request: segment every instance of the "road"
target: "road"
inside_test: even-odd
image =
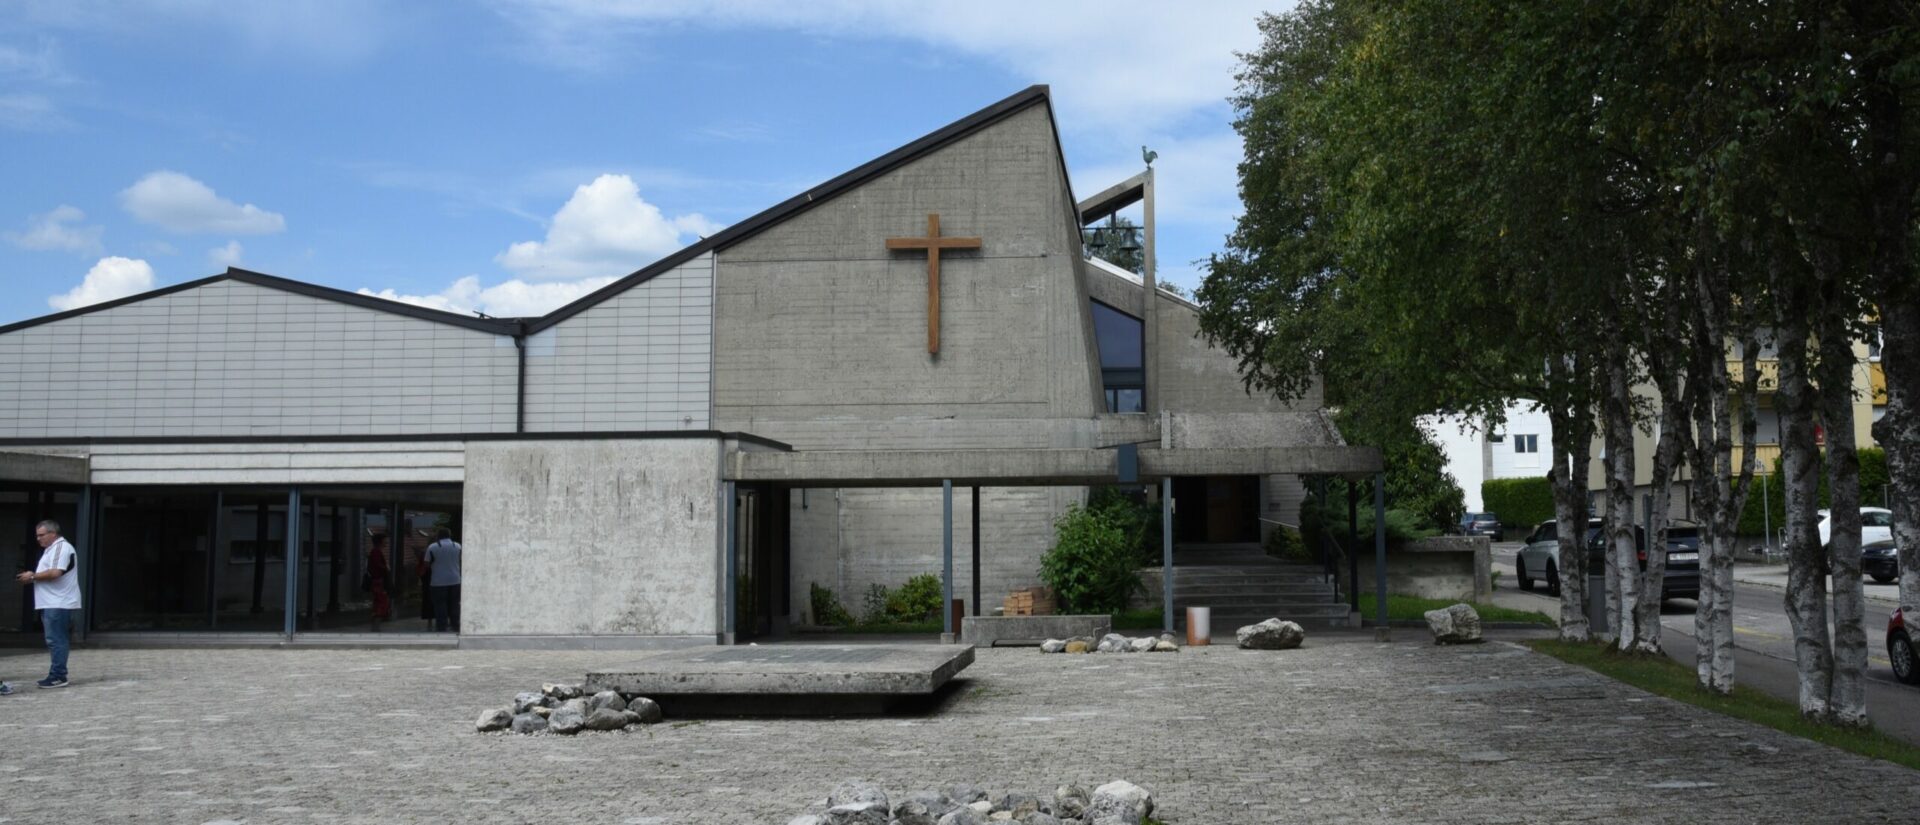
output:
[[[1745,582],[1735,582],[1734,611],[1736,646],[1742,655],[1736,655],[1736,680],[1785,698],[1794,699],[1797,689],[1791,625],[1786,614],[1783,589]],[[1868,581],[1865,620],[1869,646],[1868,711],[1879,729],[1915,744],[1920,744],[1920,689],[1900,684],[1892,674],[1885,650],[1885,628],[1892,608],[1896,585],[1881,585]],[[1679,599],[1668,602],[1662,610],[1663,644],[1670,656],[1691,667],[1694,660],[1694,601]],[[1550,615],[1558,615],[1558,600],[1544,594],[1544,584],[1533,594],[1517,590],[1513,559],[1521,544],[1510,542],[1493,544],[1493,564],[1500,573],[1502,601],[1510,604],[1517,597],[1538,603],[1534,608]]]

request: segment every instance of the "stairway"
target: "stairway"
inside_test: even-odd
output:
[[[1210,607],[1212,635],[1230,637],[1237,628],[1273,617],[1296,622],[1307,628],[1348,627],[1349,610],[1319,566],[1287,563],[1266,555],[1256,543],[1175,545],[1175,625],[1184,630],[1187,606]],[[1149,599],[1160,595],[1158,575],[1152,577]]]

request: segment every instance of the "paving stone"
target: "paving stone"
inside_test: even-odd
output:
[[[1920,805],[1920,772],[1852,755],[1637,691],[1510,645],[1435,646],[1421,633],[1387,645],[1324,631],[1310,645],[1278,656],[1221,646],[1188,648],[1180,656],[1040,656],[1022,648],[980,650],[938,711],[914,716],[837,719],[669,720],[625,735],[519,736],[475,734],[474,713],[504,704],[527,685],[572,684],[611,661],[608,653],[557,651],[80,649],[73,656],[74,686],[60,691],[28,691],[0,699],[0,812],[16,822],[444,822],[453,811],[465,822],[785,823],[802,814],[824,814],[826,793],[848,779],[865,779],[898,796],[967,783],[993,794],[1072,784],[1088,790],[1122,778],[1153,792],[1157,818],[1174,825],[1226,823],[1689,823],[1909,822]],[[0,656],[0,675],[45,668],[45,652],[21,649]],[[53,780],[85,794],[25,792]]]

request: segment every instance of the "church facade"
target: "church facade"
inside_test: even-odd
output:
[[[421,629],[417,556],[440,526],[466,544],[460,645],[632,647],[775,636],[808,616],[811,588],[828,587],[852,607],[870,585],[897,586],[913,575],[938,574],[973,611],[1036,579],[1055,518],[1096,483],[1161,483],[1178,505],[1180,542],[1249,542],[1298,513],[1301,472],[1373,473],[1378,454],[1342,445],[1312,395],[1289,404],[1246,394],[1229,359],[1198,338],[1194,306],[1084,252],[1080,229],[1114,202],[1075,202],[1045,88],[1035,86],[812,189],[540,318],[490,319],[441,312],[240,270],[0,329],[0,529],[24,538],[33,519],[56,517],[82,549],[89,635],[226,633],[281,637]],[[27,630],[27,607],[0,600],[0,632]],[[368,574],[373,537],[387,536],[382,581]],[[372,615],[375,584],[394,601],[391,616]]]

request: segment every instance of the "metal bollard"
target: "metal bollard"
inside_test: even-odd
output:
[[[1606,597],[1606,578],[1604,574],[1589,574],[1587,578],[1585,597],[1586,601],[1586,611],[1589,622],[1589,634],[1595,637],[1612,632],[1608,622],[1608,613]]]

